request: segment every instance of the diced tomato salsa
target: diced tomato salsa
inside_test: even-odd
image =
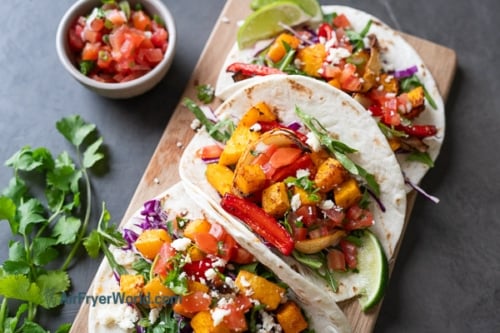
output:
[[[169,37],[168,32],[159,18],[151,16],[143,10],[141,6],[129,7],[128,2],[123,1],[119,3],[107,3],[98,8],[94,8],[88,16],[80,16],[68,31],[68,37],[69,45],[75,57],[77,65],[82,73],[98,81],[113,83],[126,82],[142,76],[150,71],[161,62],[168,46]]]

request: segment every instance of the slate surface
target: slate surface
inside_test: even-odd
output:
[[[400,31],[455,49],[458,57],[458,67],[452,90],[446,103],[447,123],[446,139],[436,166],[423,180],[422,186],[442,200],[438,205],[418,197],[376,327],[374,332],[494,332],[500,330],[500,255],[500,179],[498,175],[500,155],[497,145],[500,126],[500,91],[498,59],[500,55],[497,33],[497,16],[500,11],[500,2],[493,0],[472,3],[465,0],[414,0],[379,0],[373,1],[347,0],[334,2],[366,10]],[[78,84],[63,69],[57,59],[54,42],[58,21],[72,1],[0,1],[0,12],[4,13],[0,26],[0,157],[2,163],[24,145],[45,146],[56,152],[71,149],[53,127],[58,119],[69,114],[77,114],[97,125],[110,151],[109,172],[94,179],[95,202],[104,200],[115,219],[120,220],[178,101],[225,1],[164,0],[176,19],[178,34],[177,54],[171,71],[160,85],[145,95],[125,101],[109,100],[95,95]],[[74,292],[86,292],[99,262],[82,258],[71,271]],[[80,306],[76,304],[49,313],[40,311],[40,321],[53,331],[60,323],[72,321]],[[6,259],[9,239],[7,224],[2,222],[0,226],[0,261]],[[0,189],[5,187],[12,175],[11,170],[1,164],[0,169]]]

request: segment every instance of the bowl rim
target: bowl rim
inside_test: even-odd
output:
[[[101,4],[101,0],[79,0],[67,9],[59,22],[56,34],[56,48],[58,56],[63,65],[70,74],[76,79],[85,85],[99,90],[118,91],[143,85],[161,74],[169,68],[174,56],[176,41],[176,29],[174,20],[172,14],[163,2],[158,0],[127,0],[132,3],[139,2],[145,6],[147,11],[151,12],[153,7],[156,14],[160,15],[164,23],[168,33],[168,45],[162,60],[149,72],[139,77],[129,81],[117,83],[101,82],[84,75],[80,72],[72,61],[69,55],[69,45],[67,37],[67,32],[70,26],[78,16],[83,15],[87,12],[87,8],[90,9]]]

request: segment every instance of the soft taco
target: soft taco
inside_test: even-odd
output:
[[[350,328],[345,317],[333,300],[318,287],[311,284],[288,267],[277,266],[271,258],[265,257],[261,263],[244,247],[249,245],[237,243],[234,239],[241,239],[236,229],[230,235],[220,223],[206,210],[196,205],[192,196],[188,196],[182,184],[178,183],[156,198],[145,203],[143,209],[135,214],[122,228],[123,236],[129,246],[111,247],[95,278],[92,299],[97,300],[90,305],[88,326],[90,332],[228,332],[349,332]],[[279,276],[288,276],[285,284]]]
[[[216,95],[224,100],[243,86],[277,73],[305,75],[326,82],[350,95],[365,107],[375,118],[396,153],[403,172],[410,185],[417,185],[436,159],[444,138],[445,120],[443,101],[433,78],[420,57],[410,44],[395,31],[378,19],[367,13],[353,8],[342,6],[323,6],[325,21],[320,24],[310,22],[298,27],[288,27],[273,39],[261,41],[252,47],[240,50],[236,42],[227,57],[219,75],[216,85]],[[407,186],[408,192],[412,188]]]
[[[403,178],[396,158],[373,118],[347,95],[323,82],[302,76],[271,76],[265,80],[243,88],[228,98],[215,112],[218,121],[215,125],[200,116],[204,125],[185,149],[180,162],[180,175],[185,185],[205,199],[206,205],[222,216],[227,230],[236,230],[243,239],[255,239],[248,247],[260,249],[255,255],[260,260],[272,256],[276,266],[291,266],[308,280],[330,291],[337,302],[363,294],[365,272],[356,273],[356,251],[362,251],[363,245],[359,240],[375,234],[385,259],[392,260],[403,229],[406,205],[406,195]],[[231,127],[229,123],[237,124],[228,139],[217,143]],[[199,116],[200,112],[187,101],[187,105]]]

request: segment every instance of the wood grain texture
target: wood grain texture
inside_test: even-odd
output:
[[[178,164],[183,148],[189,141],[194,133],[190,126],[194,117],[182,104],[182,99],[178,104],[164,132],[140,181],[122,221],[128,220],[136,210],[140,208],[145,201],[158,195],[171,185],[179,181]],[[214,86],[220,69],[227,54],[235,41],[237,28],[237,22],[249,14],[249,0],[228,0],[219,17],[195,68],[182,97],[195,98],[196,94],[195,86],[199,84],[210,84]],[[448,95],[456,69],[456,55],[453,50],[414,36],[403,34],[401,35],[415,48],[434,77],[444,100]],[[353,332],[372,332],[382,303],[369,313],[362,313],[356,300],[342,302],[341,306],[353,327]],[[87,322],[89,305],[83,304],[75,319],[71,332],[76,333],[88,332]],[[406,227],[417,195],[413,192],[408,195]],[[212,103],[212,107],[217,107],[222,101],[217,100]],[[390,264],[391,270],[394,266],[397,252]]]

